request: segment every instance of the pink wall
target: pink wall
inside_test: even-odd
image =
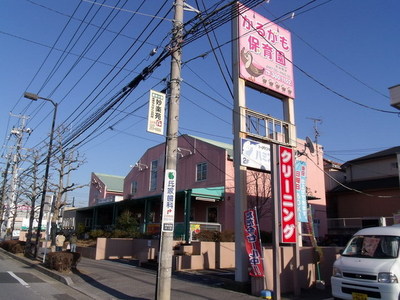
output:
[[[210,187],[225,186],[225,196],[223,201],[214,203],[199,203],[202,201],[192,201],[192,206],[195,211],[195,221],[206,221],[206,210],[208,206],[218,206],[218,213],[219,221],[222,225],[222,230],[234,230],[234,213],[235,201],[233,160],[228,159],[226,150],[186,135],[178,137],[178,147],[182,149],[177,162],[177,192],[189,189]],[[139,160],[142,168],[134,167],[124,179],[124,198],[128,199],[131,189],[131,182],[136,180],[138,189],[133,198],[138,198],[161,195],[164,172],[164,145],[159,145],[147,150],[145,154]],[[307,182],[308,194],[319,199],[309,201],[315,209],[314,219],[319,220],[318,235],[322,237],[327,233],[325,189],[323,166],[323,149],[319,145],[317,154],[310,154],[307,148],[307,155],[302,155],[299,159],[307,162]],[[265,205],[269,206],[260,221],[261,230],[272,231],[272,199]],[[158,166],[157,189],[149,192],[151,160],[158,160]],[[196,165],[202,162],[207,162],[208,167],[207,180],[196,182]],[[250,197],[256,195],[255,182],[254,178],[249,170],[248,175],[248,193]],[[267,176],[266,182],[258,185],[258,194],[262,196],[269,187],[270,181]],[[176,222],[182,221],[180,216],[183,215],[182,207],[176,207]],[[298,139],[298,149],[303,152],[305,141]]]
[[[91,177],[89,195],[89,199],[88,206],[93,206],[97,204],[97,200],[100,199],[104,199],[113,196],[122,196],[122,194],[118,192],[109,192],[107,189],[106,185],[97,177],[95,173],[91,173]]]
[[[93,173],[91,175],[90,189],[89,196],[89,206],[93,206],[96,205],[96,199],[101,199],[106,197],[106,188],[103,182]]]
[[[183,155],[178,155],[177,166],[177,191],[195,188],[216,187],[224,185],[224,173],[219,170],[225,170],[225,150],[223,149],[185,135],[178,138],[178,147],[182,149],[181,154]],[[138,190],[133,198],[139,198],[161,194],[164,172],[164,161],[165,149],[164,145],[158,145],[147,150],[145,154],[139,159],[140,164],[148,166],[147,170],[143,167],[141,171],[138,167],[133,167],[124,180],[124,199],[127,199],[130,193],[132,181],[137,181]],[[158,160],[157,190],[153,191],[149,191],[150,181],[150,168],[152,160]],[[208,166],[208,174],[207,180],[198,182],[196,180],[196,165],[203,162],[207,162]]]

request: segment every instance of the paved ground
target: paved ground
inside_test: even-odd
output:
[[[64,274],[49,270],[41,266],[39,261],[34,261],[18,256],[13,257],[37,269],[79,291],[95,299],[126,299],[149,300],[155,298],[156,274],[154,270],[144,268],[131,265],[125,261],[98,261],[85,258],[81,259],[76,270],[72,273]],[[218,299],[261,299],[248,294],[249,290],[249,285],[240,285],[234,281],[232,270],[218,270],[216,271],[176,272],[172,276],[171,299],[189,299],[193,300]],[[292,295],[282,295],[282,300],[295,299],[306,299],[315,300],[330,299],[330,290],[327,288],[323,290],[314,289],[306,290],[302,290],[300,298]]]

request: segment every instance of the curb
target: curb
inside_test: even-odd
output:
[[[73,284],[71,277],[62,275],[57,272],[48,269],[41,265],[41,264],[38,260],[38,264],[31,261],[27,258],[19,256],[4,250],[4,249],[0,248],[0,252],[7,255],[12,258],[21,262],[47,275],[48,276],[53,278],[69,286],[72,286]]]

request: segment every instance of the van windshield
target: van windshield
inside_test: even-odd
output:
[[[399,254],[399,247],[400,237],[394,236],[388,236],[373,235],[369,236],[354,236],[349,242],[341,255],[346,256],[357,257],[372,258],[397,258]]]

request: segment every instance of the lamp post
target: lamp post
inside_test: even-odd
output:
[[[31,100],[36,101],[40,99],[51,102],[54,107],[54,110],[50,135],[49,147],[46,159],[46,166],[44,178],[42,195],[40,204],[39,217],[38,222],[37,235],[35,243],[34,257],[36,258],[38,253],[39,242],[41,234],[41,230],[43,214],[45,200],[49,174],[51,154],[52,154],[52,147],[54,131],[58,104],[52,100],[48,98],[41,97],[36,94],[25,92],[24,97]]]

